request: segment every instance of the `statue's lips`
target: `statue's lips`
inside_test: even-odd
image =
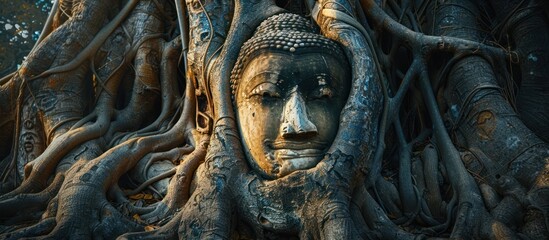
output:
[[[276,145],[278,147],[285,146],[289,148],[283,148],[273,149],[274,157],[281,165],[279,170],[278,177],[284,176],[294,171],[308,169],[312,168],[317,165],[317,163],[321,161],[326,152],[327,149],[324,144],[320,145],[308,143],[294,144],[289,145],[285,143]]]
[[[275,150],[283,149],[300,150],[315,149],[322,150],[326,149],[329,145],[329,144],[325,142],[315,141],[298,141],[280,140],[274,141],[268,140],[263,141],[266,145],[268,147]]]
[[[300,158],[314,158],[323,156],[323,155],[325,151],[322,149],[303,149],[299,150],[295,149],[279,149],[274,151],[276,160],[277,159],[284,160]]]
[[[301,158],[301,159],[308,158],[321,158],[325,154],[328,144],[324,142],[314,141],[292,141],[284,140],[272,141],[266,140],[265,142],[268,147],[273,150],[275,159],[283,160],[287,160]]]

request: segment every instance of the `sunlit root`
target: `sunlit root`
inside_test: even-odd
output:
[[[36,79],[42,78],[52,74],[66,72],[76,68],[82,65],[85,61],[89,59],[94,55],[104,42],[109,36],[122,22],[131,12],[136,5],[140,1],[136,0],[130,0],[113,20],[99,31],[86,47],[82,49],[74,59],[67,63],[63,65],[52,68],[32,77],[31,80]],[[105,7],[109,8],[108,3],[103,3]],[[94,14],[88,14],[91,16]]]
[[[162,98],[161,103],[161,110],[156,120],[148,126],[138,131],[137,133],[144,133],[159,129],[161,125],[164,121],[168,120],[170,115],[172,115],[177,104],[177,99],[180,99],[181,95],[177,89],[177,81],[173,80],[177,77],[177,73],[181,47],[181,42],[180,37],[172,41],[164,43],[163,45],[161,57],[160,82],[160,90]]]
[[[161,135],[142,138],[131,139],[99,157],[89,162],[82,162],[67,172],[67,180],[63,185],[59,193],[59,206],[57,214],[58,225],[52,232],[53,236],[63,236],[63,234],[83,234],[87,236],[118,236],[125,232],[132,230],[136,230],[137,224],[122,224],[120,229],[109,227],[110,221],[123,220],[117,224],[130,223],[132,220],[127,220],[113,207],[106,200],[107,187],[117,182],[119,178],[137,163],[149,151],[143,146],[152,146],[160,150],[173,147],[178,143],[185,139],[184,133],[180,131],[184,121],[179,121],[169,132]],[[83,228],[80,232],[74,233],[66,232],[65,227],[59,229],[59,226],[69,226]],[[93,218],[89,219],[84,222],[78,220],[81,215],[99,216],[99,218]],[[97,230],[99,233],[94,232],[94,228],[89,227],[89,224],[94,224],[98,222]],[[119,156],[127,152],[132,152],[131,155],[123,158]],[[163,138],[173,139],[175,141],[163,142]],[[86,199],[91,200],[83,202],[70,199]],[[181,116],[180,120],[185,118]]]
[[[149,223],[154,223],[162,220],[171,219],[171,221],[179,221],[179,218],[173,218],[177,211],[180,211],[189,199],[191,192],[191,183],[193,174],[201,163],[203,162],[206,153],[207,145],[209,140],[203,136],[196,148],[192,153],[182,159],[180,164],[176,168],[174,177],[172,177],[167,190],[167,195],[162,200],[162,201],[154,205],[154,210],[144,214],[140,218]]]
[[[110,117],[113,112],[114,101],[112,96],[106,93],[99,96],[97,107],[103,110],[91,125],[87,125],[71,130],[59,129],[60,133],[57,135],[53,135],[53,139],[45,151],[26,167],[26,171],[29,173],[27,177],[19,187],[10,193],[2,196],[2,199],[11,197],[21,193],[32,193],[40,190],[47,181],[50,175],[56,168],[59,162],[66,155],[72,150],[85,142],[99,137],[107,131],[110,121]],[[115,90],[120,82],[121,75],[114,75],[115,78],[107,83],[107,90]]]
[[[133,181],[137,184],[141,184],[139,187],[126,194],[131,195],[136,194],[152,183],[154,183],[154,188],[158,190],[161,194],[165,195],[168,187],[168,178],[164,177],[154,182],[146,183],[151,179],[160,174],[175,169],[177,161],[192,151],[192,147],[173,148],[169,151],[160,153],[153,153],[149,154],[139,161],[139,162],[132,170],[130,174]],[[174,171],[169,177],[175,173]]]

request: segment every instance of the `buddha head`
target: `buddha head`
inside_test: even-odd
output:
[[[340,115],[348,96],[350,85],[350,66],[340,46],[335,42],[317,33],[310,22],[298,15],[290,14],[280,14],[269,18],[260,25],[252,37],[243,46],[231,77],[231,81],[239,131],[241,135],[244,152],[251,167],[265,177],[271,179],[282,177],[295,171],[312,168],[323,158],[337,134]]]

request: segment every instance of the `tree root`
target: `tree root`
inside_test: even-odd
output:
[[[118,132],[131,132],[135,131],[144,123],[151,118],[160,90],[158,78],[159,73],[157,69],[159,62],[157,51],[160,47],[160,40],[156,39],[149,39],[143,42],[143,45],[139,46],[136,55],[134,62],[135,68],[135,76],[133,80],[133,86],[130,92],[129,102],[124,109],[117,111],[114,117],[116,119],[112,122],[106,137],[107,139],[111,139],[114,134]]]
[[[30,173],[20,186],[11,192],[1,196],[0,199],[8,199],[24,193],[32,193],[41,190],[62,157],[66,155],[71,150],[86,141],[99,137],[101,132],[105,131],[107,126],[106,121],[102,121],[98,120],[94,125],[70,131],[54,139],[54,140],[44,152],[30,165],[28,165],[26,171]]]
[[[403,231],[388,218],[382,209],[364,187],[359,187],[354,194],[353,201],[356,203],[360,210],[364,219],[368,225],[369,228],[375,231],[374,234],[379,234],[376,238],[391,239],[415,239],[415,236],[413,234]]]
[[[65,234],[71,234],[75,237],[92,236],[117,236],[125,232],[136,230],[137,225],[128,220],[116,221],[117,218],[126,219],[107,202],[105,194],[110,186],[116,183],[122,174],[126,173],[132,167],[151,150],[158,151],[167,151],[186,139],[189,115],[190,111],[194,106],[193,104],[185,104],[177,122],[170,130],[162,134],[147,137],[133,138],[113,148],[104,154],[93,160],[75,165],[67,174],[67,179],[59,192],[59,198],[65,201],[59,201],[56,217],[58,226],[50,233],[49,237],[61,236]],[[191,99],[194,95],[188,94],[185,103],[193,103]],[[99,216],[83,221],[79,216]],[[67,233],[65,229],[78,228],[77,232]],[[133,153],[125,158],[119,157],[128,152]],[[88,203],[84,203],[78,199],[87,199]],[[172,139],[168,143],[164,139]]]
[[[180,95],[177,90],[177,81],[172,80],[177,76],[178,63],[176,64],[180,55],[181,45],[181,41],[177,39],[164,44],[162,52],[160,78],[160,91],[162,95],[161,112],[155,121],[148,126],[136,132],[136,134],[140,134],[152,131],[160,128],[161,124],[168,119],[173,113],[174,106],[176,105],[176,99],[180,99]]]
[[[171,147],[184,139],[184,135],[179,130],[184,121],[179,121],[174,128],[165,134],[151,137],[132,139],[114,148],[109,152],[89,162],[82,162],[71,169],[67,174],[67,180],[63,184],[59,193],[59,207],[56,215],[57,226],[47,237],[69,236],[78,237],[102,236],[107,237],[118,236],[125,232],[137,230],[138,225],[122,216],[106,199],[107,187],[117,182],[119,177],[135,165],[148,151],[144,146],[152,146],[160,150]],[[124,158],[118,156],[127,152],[133,152],[132,156]],[[167,144],[161,140],[166,138],[175,140]],[[96,216],[83,221],[80,216]],[[66,230],[79,228],[79,231],[68,232]],[[87,199],[82,202],[78,199]],[[185,118],[181,116],[180,120]]]
[[[101,29],[91,42],[72,60],[68,63],[45,71],[29,79],[32,80],[42,78],[52,74],[70,71],[80,66],[88,59],[95,54],[104,42],[110,35],[122,22],[131,12],[132,10],[137,4],[140,0],[130,0],[124,7],[120,12],[108,25]]]
[[[120,236],[118,239],[124,240],[135,239],[145,240],[150,239],[150,240],[161,239],[173,239],[178,237],[178,230],[183,213],[179,211],[173,218],[173,219],[166,224],[159,228],[151,231],[145,231],[129,233]]]
[[[51,174],[55,169],[61,159],[72,150],[81,144],[88,141],[99,137],[106,132],[109,126],[115,96],[111,96],[106,94],[100,94],[97,108],[97,112],[102,114],[97,116],[96,120],[93,124],[64,132],[64,129],[59,129],[60,135],[53,135],[53,140],[41,155],[33,161],[25,166],[25,172],[29,173],[27,177],[19,187],[11,192],[0,197],[0,199],[7,199],[15,196],[19,194],[30,193],[41,190]],[[122,75],[116,74],[112,76],[116,79],[107,83],[107,87],[112,90],[117,88]]]
[[[375,186],[373,190],[375,191],[377,200],[380,199],[379,203],[380,205],[388,215],[395,219],[398,219],[402,217],[401,204],[401,200],[397,189],[394,185],[386,180],[382,176],[377,178]],[[383,189],[383,193],[381,194],[378,193],[377,189]]]
[[[7,199],[0,202],[0,210],[2,213],[2,217],[10,218],[16,214],[23,214],[26,210],[31,212],[37,209],[41,209],[45,207],[49,202],[57,193],[61,186],[64,180],[64,174],[58,174],[50,185],[40,193],[22,194],[16,196],[12,198]],[[25,209],[22,213],[21,209]]]
[[[174,164],[178,162],[183,156],[188,154],[194,150],[194,148],[190,146],[185,147],[175,148],[170,150],[170,151],[158,153],[153,153],[149,154],[142,159],[134,168],[131,172],[130,176],[135,183],[140,183],[141,185],[135,189],[127,192],[126,195],[133,195],[138,193],[153,183],[158,181],[162,179],[166,180],[159,189],[167,189],[168,182],[167,178],[172,176],[176,172]],[[167,164],[173,167],[168,172],[155,176],[155,174],[159,171],[165,170]],[[154,164],[159,161],[170,161],[170,163],[162,164],[163,165]],[[160,167],[154,168],[150,167],[157,165]],[[166,191],[160,191],[165,194]],[[158,189],[158,185],[154,187]]]
[[[426,200],[428,204],[430,212],[436,217],[442,217],[441,209],[442,198],[440,192],[439,182],[437,177],[438,169],[438,154],[436,150],[433,145],[427,145],[423,151],[421,160],[422,159],[424,166],[424,172],[426,187],[427,187]]]
[[[44,235],[50,232],[55,227],[56,221],[54,217],[49,217],[51,218],[44,219],[40,221],[40,222],[36,224],[16,231],[11,233],[3,234],[5,235],[0,235],[1,238],[6,239],[21,239],[36,236]]]
[[[447,169],[453,169],[448,174],[449,181],[455,190],[459,200],[457,218],[451,237],[463,238],[470,235],[472,229],[479,226],[473,221],[481,221],[482,217],[488,216],[483,204],[478,187],[463,165],[458,152],[453,145],[445,129],[436,105],[436,101],[434,97],[425,72],[423,72],[420,82],[421,88],[433,122],[435,133],[435,140],[441,152],[443,163]]]
[[[189,198],[191,193],[191,185],[192,175],[203,161],[206,154],[207,146],[209,141],[207,137],[203,136],[196,148],[191,154],[184,158],[178,167],[177,167],[175,176],[170,183],[168,190],[168,194],[162,201],[156,211],[143,217],[149,219],[156,217],[161,219],[167,215],[173,214],[175,210],[185,205]]]

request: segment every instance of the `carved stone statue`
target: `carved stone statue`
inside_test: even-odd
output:
[[[274,178],[282,177],[292,172],[313,167],[322,159],[335,138],[339,124],[339,116],[347,98],[350,85],[350,68],[347,60],[337,43],[314,32],[310,22],[296,14],[280,14],[269,18],[260,25],[252,38],[243,45],[233,73],[232,80],[237,121],[247,159],[254,169],[265,177]]]

